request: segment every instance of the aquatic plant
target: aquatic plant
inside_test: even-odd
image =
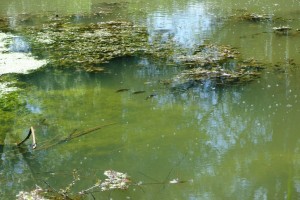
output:
[[[273,16],[272,14],[263,14],[251,13],[245,12],[247,13],[242,14],[242,16],[240,16],[241,19],[246,20],[253,22],[269,21],[272,20]]]
[[[65,188],[61,189],[56,189],[49,184],[45,180],[46,187],[35,186],[37,187],[30,192],[24,191],[20,191],[16,196],[16,200],[60,200],[69,199],[76,200],[86,199],[87,195],[91,195],[95,200],[94,194],[109,191],[111,192],[115,190],[127,190],[131,187],[137,186],[137,187],[141,188],[142,186],[153,185],[154,183],[149,183],[145,183],[141,181],[137,182],[133,182],[127,174],[127,173],[120,172],[113,170],[107,170],[103,173],[106,178],[103,180],[98,179],[95,184],[91,186],[81,190],[77,192],[72,191],[72,189],[80,180],[79,174],[77,170],[73,170],[72,175],[73,173],[73,180]],[[170,185],[187,183],[191,183],[193,180],[187,181],[181,180],[178,178],[168,180],[169,174],[165,181],[156,183],[154,184],[161,185],[165,185],[170,184]]]
[[[246,83],[256,79],[260,76],[260,72],[263,68],[262,65],[252,60],[248,61],[240,59],[240,53],[235,49],[229,46],[215,45],[208,44],[210,45],[203,45],[196,49],[195,53],[191,55],[182,56],[178,58],[179,62],[187,66],[184,70],[168,82],[171,84],[173,90],[180,90],[178,91],[186,90],[197,85],[206,81],[212,81],[214,86],[223,85],[230,85]]]
[[[80,68],[89,72],[101,72],[105,70],[100,64],[108,62],[114,58],[128,56],[148,56],[153,59],[158,58],[173,65],[186,66],[192,70],[184,72],[176,77],[188,81],[191,79],[198,80],[206,78],[215,78],[219,80],[218,84],[236,82],[238,81],[243,82],[247,76],[247,81],[258,76],[258,72],[240,67],[228,70],[223,67],[233,59],[237,59],[239,55],[238,51],[232,47],[212,44],[202,45],[195,49],[193,53],[189,54],[187,50],[177,46],[170,40],[162,43],[159,39],[148,42],[148,36],[146,28],[135,25],[129,22],[114,21],[98,23],[94,23],[87,25],[70,25],[66,22],[61,21],[57,23],[45,25],[40,29],[27,28],[27,33],[31,38],[33,46],[33,51],[40,51],[48,52],[51,65],[62,67],[71,67]],[[248,65],[248,69],[252,65]]]
[[[136,26],[128,22],[120,22],[110,21],[112,22],[99,23],[95,23],[87,25],[73,25],[71,26],[66,23],[55,23],[44,25],[42,29],[34,28],[27,28],[26,32],[31,41],[33,53],[44,52],[47,54],[51,65],[63,67],[70,67],[85,68],[92,71],[96,70],[96,65],[107,62],[116,57],[129,56],[136,55],[146,50],[145,46],[147,43],[147,33],[145,28]]]
[[[192,79],[197,80],[207,78],[214,78],[221,80],[218,84],[222,84],[224,79],[227,84],[238,81],[243,82],[247,76],[247,81],[258,76],[258,72],[252,69],[248,71],[251,65],[246,68],[240,67],[240,62],[236,62],[236,66],[228,70],[226,66],[232,65],[231,60],[241,60],[238,51],[230,46],[210,44],[202,45],[195,49],[191,54],[189,50],[179,46],[170,38],[164,41],[158,35],[150,41],[146,27],[136,25],[131,22],[121,21],[113,21],[85,24],[73,24],[69,22],[70,17],[49,17],[47,21],[40,26],[27,27],[19,30],[25,35],[28,41],[30,41],[33,54],[42,57],[46,57],[49,62],[49,66],[65,68],[77,68],[93,73],[98,73],[106,70],[101,65],[110,61],[115,58],[132,56],[149,57],[152,59],[158,59],[171,65],[182,66],[187,67],[183,73],[176,76],[187,81]]]
[[[57,190],[53,189],[47,182],[49,188],[45,189],[39,186],[38,186],[33,190],[29,192],[25,191],[20,191],[16,196],[17,200],[42,200],[57,199],[55,200],[62,199],[83,199],[84,196],[88,194],[92,194],[95,190],[99,191],[106,191],[119,189],[120,190],[124,190],[128,189],[131,183],[129,176],[125,173],[115,171],[111,170],[104,171],[104,174],[107,178],[103,182],[99,180],[92,186],[77,193],[71,193],[71,189],[80,179],[80,177],[76,170],[73,170],[73,180],[66,188]]]
[[[191,55],[182,55],[178,57],[177,57],[176,61],[183,64],[187,66],[196,67],[194,66],[201,67],[212,67],[216,65],[218,65],[225,62],[230,58],[236,58],[239,54],[239,52],[235,49],[229,46],[216,45],[212,44],[207,44],[209,45],[202,45],[195,49],[194,53]]]
[[[131,181],[129,177],[126,173],[119,172],[112,170],[108,170],[104,172],[104,174],[107,178],[102,182],[99,180],[91,187],[82,191],[78,193],[82,195],[85,194],[87,194],[95,189],[100,188],[101,191],[115,190],[116,189],[125,190],[129,188],[129,183],[130,185]]]
[[[35,187],[37,188],[29,192],[24,191],[20,191],[16,196],[16,200],[47,200],[49,199],[42,196],[45,195],[46,192],[41,187],[37,186]]]
[[[40,15],[36,16],[32,15],[26,15],[26,20],[38,17],[42,19],[40,25],[26,26],[20,26],[12,31],[18,36],[17,43],[21,39],[21,47],[12,44],[13,35],[1,33],[0,36],[6,40],[11,40],[5,45],[0,50],[9,52],[10,47],[17,51],[26,51],[31,50],[30,54],[36,57],[47,59],[47,67],[68,68],[84,70],[91,73],[101,73],[106,70],[102,64],[109,62],[114,58],[131,56],[146,57],[163,62],[171,66],[181,66],[183,71],[170,80],[166,80],[162,82],[171,84],[173,88],[188,83],[198,84],[206,80],[211,80],[215,81],[217,85],[227,85],[248,82],[258,77],[262,66],[252,62],[248,63],[241,59],[237,50],[229,46],[212,44],[201,45],[193,50],[192,52],[179,46],[170,38],[163,42],[158,34],[150,43],[146,27],[136,25],[131,22],[121,21],[113,21],[85,24],[69,23],[72,16]],[[10,85],[9,80],[0,84],[0,88],[7,88],[0,91],[0,113],[5,113],[1,119],[2,124],[9,124],[15,114],[16,107],[23,106],[25,111],[25,105],[21,103],[17,92],[3,96],[2,91],[14,90],[14,87],[6,87]],[[39,65],[46,64],[46,60],[38,60]],[[5,18],[0,22],[5,27]],[[7,132],[7,127],[2,131]],[[20,21],[23,17],[17,17]],[[135,91],[134,94],[142,92]],[[2,53],[2,55],[11,55]],[[18,54],[21,52],[13,52]],[[29,66],[33,66],[31,62]]]
[[[287,26],[280,26],[278,27],[274,27],[272,28],[275,33],[278,34],[286,35],[293,29],[291,27]]]

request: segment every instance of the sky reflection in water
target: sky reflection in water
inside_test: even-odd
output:
[[[196,44],[202,44],[204,40],[208,39],[211,35],[215,28],[216,24],[216,17],[212,13],[208,11],[209,6],[207,4],[198,2],[190,5],[182,9],[178,8],[173,13],[168,13],[164,10],[158,11],[152,13],[147,16],[147,25],[150,36],[150,43],[152,39],[162,35],[162,40],[164,41],[170,39],[174,40],[177,43],[186,47],[192,47]]]

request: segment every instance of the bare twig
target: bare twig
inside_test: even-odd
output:
[[[31,127],[25,139],[21,141],[21,142],[16,145],[19,146],[20,146],[26,141],[30,138],[32,132]]]
[[[165,184],[170,177],[172,173],[175,169],[176,167],[180,166],[180,165],[187,156],[188,154],[188,152],[186,152],[184,156],[180,159],[176,165],[172,167],[165,179],[164,182]],[[165,187],[165,185],[163,185],[163,190]]]
[[[34,150],[37,146],[35,134],[34,128],[31,126],[29,131],[28,134],[24,140],[17,144],[18,148],[20,146],[27,141],[30,137],[32,134],[32,147]]]
[[[103,125],[88,129],[81,132],[76,133],[77,129],[70,134],[68,136],[61,139],[53,143],[51,143],[47,145],[41,146],[35,150],[42,150],[50,148],[59,144],[67,142],[71,140],[82,136],[93,132],[98,130],[104,127],[116,124],[117,123],[111,123],[109,124]]]
[[[36,142],[34,130],[32,126],[31,126],[27,135],[26,138],[16,145],[18,146],[18,147],[22,145],[24,143],[29,139],[31,135],[33,136],[33,140],[32,147],[34,150],[36,147]]]
[[[32,127],[30,128],[32,135],[32,147],[34,150],[37,146],[35,134],[34,128]]]
[[[69,137],[68,140],[74,139],[87,134],[93,132],[102,128],[108,126],[116,124],[117,123],[112,123],[104,125],[103,125],[88,129],[82,132],[76,133],[77,132],[73,132]]]

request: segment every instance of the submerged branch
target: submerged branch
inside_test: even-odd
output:
[[[67,142],[71,140],[85,135],[91,133],[107,126],[108,126],[116,124],[115,122],[113,123],[107,124],[99,126],[85,130],[81,132],[75,133],[77,132],[73,132],[66,137],[59,140],[53,143],[51,143],[47,145],[41,146],[35,150],[42,150],[50,148],[59,144],[61,144]]]
[[[59,136],[57,136],[47,141],[44,141],[40,143],[39,147],[37,147],[35,132],[33,128],[34,127],[31,127],[25,139],[20,142],[11,146],[13,147],[11,150],[5,151],[5,155],[9,153],[15,155],[22,154],[26,153],[30,151],[29,149],[22,149],[22,152],[20,152],[20,149],[21,145],[25,143],[30,137],[32,135],[33,138],[32,147],[34,150],[35,151],[41,150],[45,150],[52,147],[62,143],[67,142],[73,139],[80,137],[98,130],[107,126],[113,125],[117,123],[116,122],[112,123],[111,123],[99,126],[82,131],[77,133],[77,129],[76,129],[66,137],[59,138]],[[0,152],[0,155],[4,154],[4,152]],[[17,147],[19,148],[14,148]]]

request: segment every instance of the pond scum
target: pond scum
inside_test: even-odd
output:
[[[165,185],[170,184],[170,185],[177,184],[187,183],[188,181],[184,181],[177,179],[167,180],[163,182],[147,183],[143,183],[142,181],[136,182],[132,181],[130,177],[125,173],[120,172],[112,170],[107,170],[103,173],[106,178],[102,180],[99,179],[95,184],[90,187],[83,189],[78,192],[72,192],[71,190],[76,184],[76,183],[80,181],[80,176],[77,170],[73,170],[72,175],[73,173],[73,180],[66,188],[57,190],[50,185],[46,182],[47,188],[43,188],[37,185],[36,184],[36,188],[29,192],[25,191],[20,191],[16,196],[16,200],[65,200],[65,199],[72,200],[79,200],[84,198],[90,194],[95,200],[94,193],[117,190],[126,190],[132,187],[139,187],[142,191],[142,186],[157,184]]]
[[[186,68],[183,72],[174,78],[171,82],[178,82],[179,76],[182,83],[192,80],[200,82],[206,79],[210,79],[214,80],[219,84],[231,84],[248,82],[257,78],[262,67],[253,61],[248,61],[242,60],[237,50],[229,46],[210,44],[202,45],[194,49],[193,53],[188,53],[188,50],[176,45],[171,38],[166,41],[162,41],[159,35],[153,42],[149,42],[149,36],[146,27],[138,26],[130,22],[120,21],[114,21],[85,24],[72,24],[65,18],[56,17],[52,18],[41,26],[30,27],[20,30],[30,41],[33,54],[42,57],[46,56],[51,66],[64,68],[69,67],[85,70],[89,72],[101,72],[106,70],[101,67],[101,64],[106,63],[115,58],[135,56],[142,57],[148,57],[152,59],[157,59],[171,65],[180,66]]]
[[[53,189],[49,184],[49,189],[44,189],[38,186],[33,190],[29,192],[24,191],[20,191],[16,196],[18,200],[27,200],[32,199],[36,200],[40,200],[57,199],[55,200],[64,199],[79,199],[86,195],[92,195],[93,192],[106,191],[118,189],[120,190],[124,190],[128,189],[131,183],[129,176],[125,173],[115,171],[111,170],[104,171],[104,175],[107,177],[103,181],[99,180],[92,186],[79,192],[75,194],[71,194],[71,189],[76,183],[76,182],[80,181],[80,176],[75,169],[73,172],[73,181],[64,189],[57,190]]]

